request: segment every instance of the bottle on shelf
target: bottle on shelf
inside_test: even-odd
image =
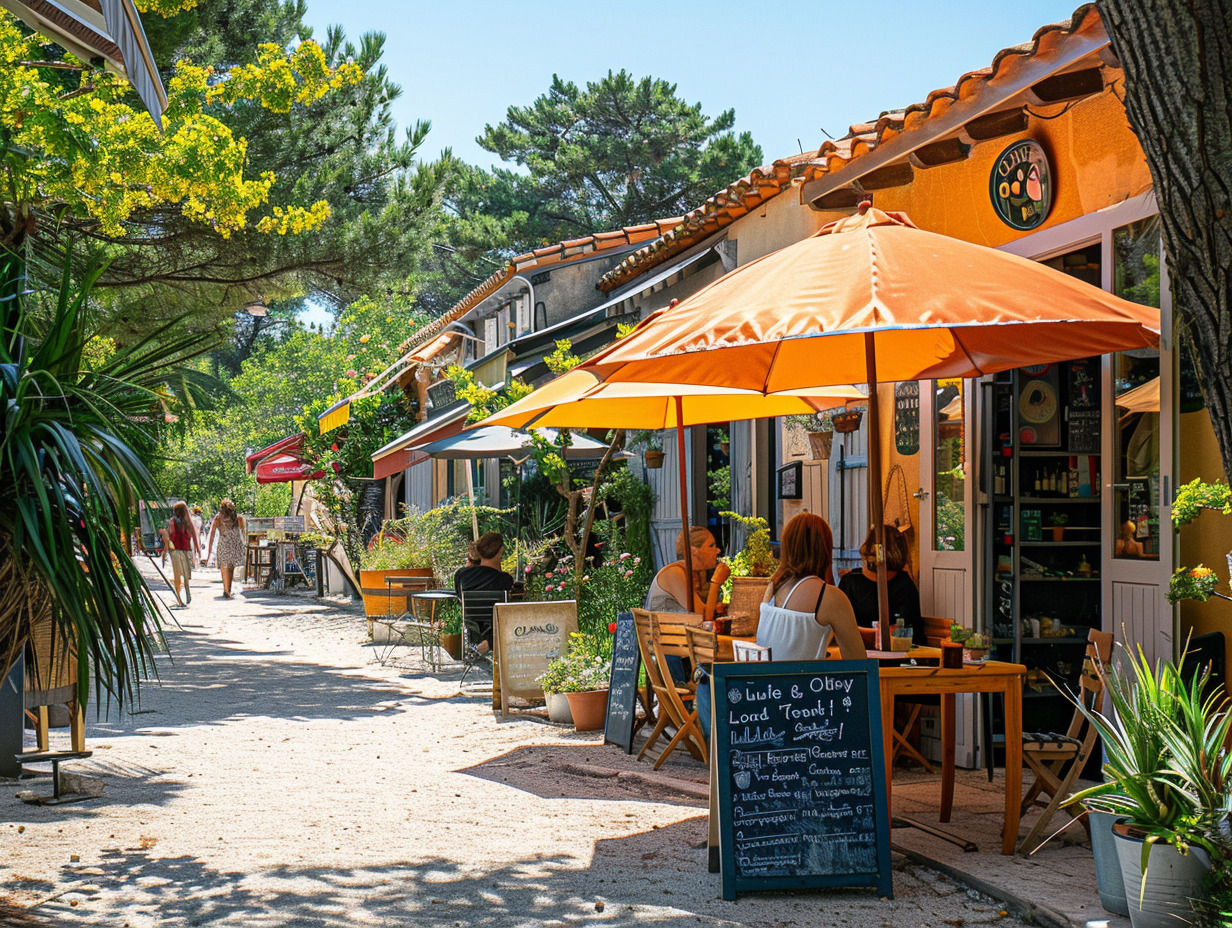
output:
[[[1037,466],[1034,470],[1034,482],[1033,487],[1034,495],[1039,496],[1042,488],[1041,485],[1040,471]]]

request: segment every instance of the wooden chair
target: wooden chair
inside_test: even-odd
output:
[[[1040,838],[1055,812],[1070,795],[1096,743],[1098,732],[1077,707],[1066,734],[1048,733],[1023,733],[1023,759],[1035,775],[1035,780],[1023,796],[1021,809],[1023,813],[1034,804],[1044,806],[1044,810],[1018,848],[1020,854],[1029,854],[1042,842]],[[1098,707],[1103,699],[1104,689],[1103,666],[1110,660],[1113,635],[1091,628],[1079,682],[1078,697],[1087,708]],[[1041,796],[1051,797],[1046,805]]]
[[[67,707],[70,720],[70,743],[72,752],[84,752],[85,737],[84,726],[84,707],[78,700],[78,663],[75,645],[56,627],[50,617],[45,617],[32,628],[26,651],[26,668],[24,694],[24,712],[34,722],[38,752],[49,752],[50,707],[62,705]]]
[[[773,660],[771,648],[751,642],[737,640],[732,642],[734,660],[738,662],[769,662]]]
[[[686,633],[690,659],[694,668],[704,667],[708,669],[715,662],[717,651],[717,637],[715,633],[699,627],[687,626]]]
[[[638,756],[639,760],[650,753],[669,726],[675,727],[678,733],[682,718],[687,716],[675,708],[678,704],[682,709],[686,699],[692,701],[693,693],[690,689],[675,683],[666,673],[663,662],[657,658],[655,647],[653,613],[640,609],[633,609],[639,647],[648,682],[658,704],[655,724]],[[659,767],[669,751],[665,748],[655,760],[655,770]],[[697,748],[690,742],[685,742],[690,750],[695,752]]]
[[[661,701],[665,696],[667,703],[667,713],[672,716],[677,730],[653,766],[656,771],[682,741],[693,756],[704,763],[708,763],[706,739],[700,725],[695,707],[696,687],[691,683],[686,686],[677,685],[665,686]],[[653,649],[659,668],[667,665],[667,657],[691,658],[691,653],[688,632],[691,626],[677,624],[664,620],[674,618],[671,614],[651,613],[651,621]],[[674,682],[665,677],[664,683]]]

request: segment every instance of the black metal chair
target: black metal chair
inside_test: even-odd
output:
[[[464,670],[459,682],[463,682],[472,668],[479,664],[487,664],[491,669],[494,607],[497,603],[509,602],[509,594],[505,591],[484,591],[460,591],[463,625],[463,658]],[[486,652],[480,650],[478,646],[481,641],[486,641],[489,647]]]

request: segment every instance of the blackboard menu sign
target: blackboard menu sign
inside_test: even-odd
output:
[[[899,454],[907,456],[915,454],[919,451],[919,381],[909,381],[899,383],[895,390],[895,412],[894,425],[896,449]]]
[[[715,664],[713,681],[715,722],[714,752],[723,899],[734,900],[738,892],[832,886],[872,886],[885,896],[892,895],[889,828],[876,660],[850,661]]]
[[[618,613],[613,648],[604,738],[605,743],[618,744],[627,754],[631,754],[636,723],[637,688],[640,669],[640,658],[634,616],[632,612]]]
[[[360,494],[358,510],[360,532],[365,548],[380,530],[385,518],[385,478],[378,479],[352,478],[360,484],[356,491]]]
[[[1097,454],[1101,453],[1100,440],[1100,423],[1101,419],[1099,378],[1101,361],[1097,358],[1085,358],[1068,363],[1067,384],[1068,407],[1067,412],[1068,451],[1072,454]]]

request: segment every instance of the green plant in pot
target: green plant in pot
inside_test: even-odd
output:
[[[1047,519],[1052,527],[1053,542],[1059,542],[1063,539],[1064,527],[1069,522],[1069,517],[1066,513],[1058,512],[1053,512],[1048,515]]]
[[[770,577],[778,568],[778,561],[772,552],[768,522],[759,516],[747,517],[731,511],[724,511],[719,514],[746,527],[749,531],[742,550],[726,560],[731,570],[731,575],[723,590],[729,602],[728,614],[734,617],[730,633],[746,635],[754,633],[761,603]],[[746,624],[741,626],[739,616],[747,616]]]
[[[571,646],[568,653],[551,661],[544,673],[537,679],[549,700],[549,713],[552,718],[552,697],[564,695],[567,699],[571,718],[579,732],[602,728],[611,668],[610,658],[602,656],[588,636],[575,633],[571,637]]]
[[[1078,705],[1099,732],[1103,743],[1105,782],[1075,794],[1067,801],[1118,816],[1116,843],[1134,928],[1152,928],[1182,924],[1192,912],[1191,899],[1202,895],[1201,886],[1212,866],[1222,872],[1230,865],[1226,836],[1232,807],[1232,758],[1226,746],[1232,721],[1222,689],[1209,687],[1209,670],[1186,677],[1174,662],[1162,661],[1154,668],[1139,648],[1136,656],[1120,647],[1114,666],[1106,672],[1106,689],[1113,713]]]
[[[663,444],[661,432],[652,430],[639,430],[630,434],[625,445],[631,451],[641,451],[646,467],[653,469],[661,468],[664,460]]]
[[[438,609],[441,620],[441,646],[452,659],[459,660],[462,655],[462,617],[460,604],[456,602],[441,603]]]

